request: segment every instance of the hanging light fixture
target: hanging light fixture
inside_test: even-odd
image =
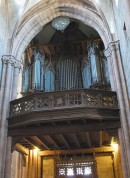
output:
[[[59,16],[61,17],[55,17],[57,18],[53,19],[52,24],[52,26],[57,30],[63,31],[61,32],[63,33],[65,29],[66,29],[70,22],[70,19],[68,17],[64,16]]]

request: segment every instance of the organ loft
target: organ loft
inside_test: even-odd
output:
[[[129,75],[130,65],[129,61],[130,53],[129,47],[130,25],[128,18],[130,15],[130,4],[128,0],[108,0],[104,2],[101,0],[67,0],[64,2],[61,0],[32,0],[24,1],[9,0],[8,2],[1,0],[0,5],[0,101],[0,153],[1,157],[0,162],[0,178],[105,178],[130,178],[130,154],[129,129],[130,125],[129,86],[130,82]]]

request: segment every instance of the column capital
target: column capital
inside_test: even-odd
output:
[[[16,68],[20,69],[21,67],[21,61],[16,60],[14,56],[10,55],[3,55],[2,58],[2,63],[7,64],[9,63]]]
[[[21,67],[21,61],[15,60],[14,67],[14,68],[18,68],[20,71]]]
[[[2,62],[6,64],[10,63],[11,64],[13,65],[15,61],[15,58],[13,56],[9,55],[3,55],[2,58]]]
[[[119,50],[119,39],[118,41],[114,41],[109,43],[108,45],[111,51],[115,51]]]
[[[104,50],[104,53],[106,57],[110,57],[112,53],[112,51],[116,51],[119,50],[119,40],[117,41],[113,41],[109,43],[107,49]]]

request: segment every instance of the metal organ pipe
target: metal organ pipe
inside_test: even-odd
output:
[[[71,76],[72,68],[72,60],[70,60],[70,65],[69,74],[70,72],[69,79],[69,85],[72,89],[73,85],[71,87],[72,79],[72,74]]]
[[[68,84],[67,89],[70,89],[69,79],[70,75],[70,59],[68,59],[68,60],[67,64],[68,62],[67,71],[68,69],[67,76],[67,82]]]
[[[75,88],[74,83],[74,79],[71,75],[72,87]],[[72,72],[74,75],[74,69],[73,60],[72,63]]]

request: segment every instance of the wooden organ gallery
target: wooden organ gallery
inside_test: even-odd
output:
[[[90,89],[91,88],[103,89],[110,90],[110,84],[108,71],[107,60],[103,53],[103,44],[100,38],[95,40],[89,39],[89,40],[70,42],[66,41],[61,44],[50,44],[41,46],[37,44],[38,45],[30,45],[26,50],[23,63],[24,63],[23,70],[22,92],[26,92],[30,90],[34,90],[34,89],[45,92],[58,91],[69,90],[73,89],[86,88]]]
[[[77,178],[102,178],[108,174],[108,178],[116,178],[120,164],[120,156],[111,145],[111,139],[116,145],[118,141],[117,130],[120,126],[120,120],[119,111],[116,93],[111,90],[109,75],[108,70],[107,58],[104,53],[104,45],[101,38],[95,30],[89,27],[85,27],[79,22],[75,21],[71,21],[67,28],[62,32],[53,29],[50,24],[46,26],[49,35],[49,28],[53,32],[50,36],[48,41],[42,39],[41,31],[30,43],[26,49],[22,57],[22,77],[21,81],[22,85],[21,90],[21,98],[11,101],[10,106],[10,115],[8,121],[9,126],[8,135],[12,137],[12,149],[18,151],[21,157],[19,155],[20,173],[16,174],[21,178]],[[12,166],[14,168],[16,163],[13,159]],[[85,34],[82,27],[87,29]],[[12,169],[12,176],[15,171],[15,169]],[[21,160],[25,163],[21,166]],[[43,33],[47,30],[43,28]],[[13,152],[14,156],[17,153]]]

